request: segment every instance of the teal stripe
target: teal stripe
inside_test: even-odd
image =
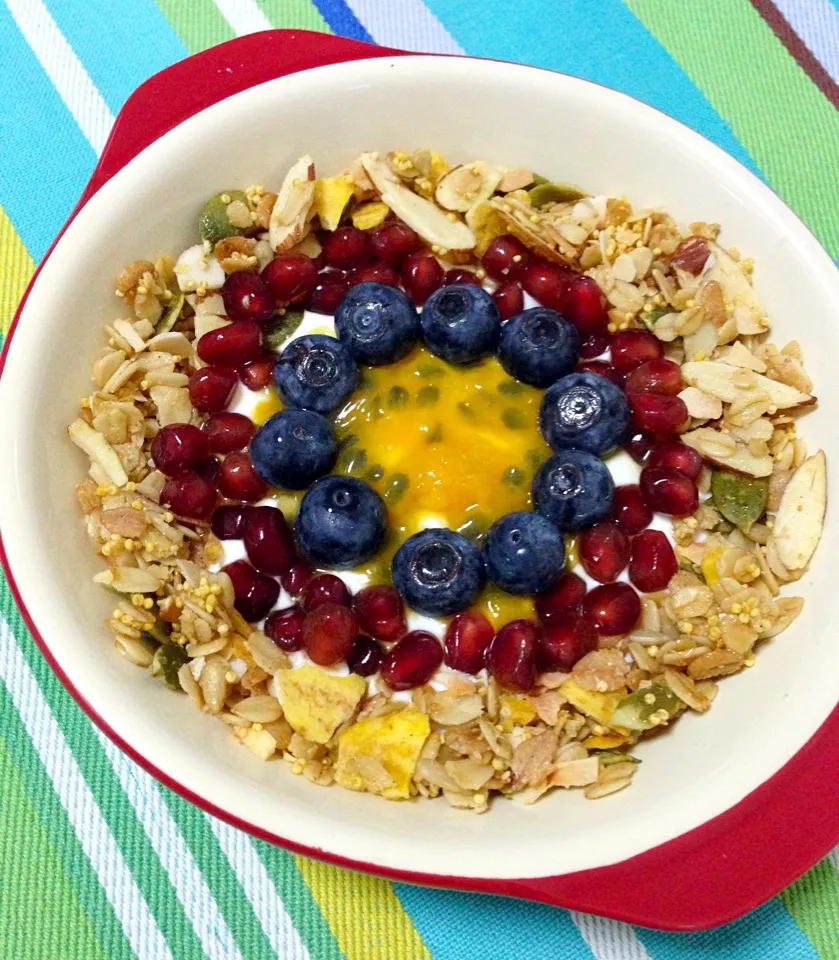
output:
[[[59,855],[71,884],[100,941],[104,953],[111,960],[132,960],[134,954],[102,886],[82,848],[48,776],[32,744],[5,686],[0,681],[0,724],[4,732],[7,752],[21,772],[31,802],[50,841]],[[15,954],[4,954],[11,959]]]
[[[57,232],[69,215],[96,161],[94,152],[15,24],[5,3],[0,4],[0,87],[4,99],[0,120],[0,202],[34,259],[40,260]]]
[[[0,575],[0,609],[41,689],[116,842],[131,870],[135,880],[168,943],[177,943],[181,952],[178,958],[199,958],[203,956],[199,940],[178,899],[177,894],[118,780],[87,718],[79,709],[42,657],[28,633],[5,585],[5,581]]]
[[[60,29],[81,61],[111,111],[115,114],[135,88],[152,74],[185,57],[187,53],[152,0],[120,0],[118,14],[111,0],[46,0],[46,5]]]
[[[757,173],[754,162],[704,96],[665,49],[619,0],[564,0],[560,5],[553,0],[520,0],[516,3],[488,4],[483,0],[427,0],[426,5],[469,54],[527,63],[565,72],[615,88],[653,105],[699,131]],[[522,24],[528,24],[526,42],[522,42]],[[561,176],[561,158],[554,174]]]

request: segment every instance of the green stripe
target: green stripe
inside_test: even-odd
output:
[[[161,787],[160,792],[229,928],[243,957],[247,960],[277,960],[275,955],[237,878],[202,812],[167,789]]]
[[[695,5],[664,0],[624,0],[648,29],[664,44],[728,124],[782,198],[803,218],[834,258],[839,257],[839,181],[834,174],[839,167],[839,114],[801,69],[748,0],[704,0],[700,25],[697,21]]]
[[[309,0],[256,0],[257,4],[276,28],[306,29],[328,33],[332,32],[315,5]]]
[[[211,0],[156,0],[157,5],[189,52],[193,54],[234,37],[233,31]]]
[[[111,960],[132,960],[134,954],[101,884],[89,861],[43,766],[4,686],[0,683],[0,727],[5,732],[7,753],[17,767],[26,786],[29,798],[48,837],[61,861],[78,900],[91,922],[105,955]],[[19,857],[21,865],[26,858]]]
[[[45,697],[83,775],[141,891],[167,942],[179,944],[179,957],[202,958],[203,954],[200,942],[179,901],[175,890],[98,740],[87,717],[82,713],[41,656],[29,634],[12,600],[4,579],[0,577],[0,610],[11,630]]]
[[[106,960],[91,923],[74,891],[55,848],[51,843],[29,798],[19,772],[0,738],[0,782],[2,786],[2,802],[0,806],[0,944],[15,944],[14,956],[38,956],[39,960]],[[61,931],[61,938],[55,937],[55,931]]]
[[[822,960],[839,960],[839,889],[839,877],[831,862],[824,860],[778,896],[811,942]]]

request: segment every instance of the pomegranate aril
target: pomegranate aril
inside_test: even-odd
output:
[[[696,450],[677,440],[667,440],[654,445],[650,451],[646,464],[653,467],[659,467],[676,470],[695,480],[701,471],[703,464],[703,458]]]
[[[216,491],[211,483],[193,471],[184,471],[176,477],[167,480],[160,493],[160,504],[179,516],[195,520],[209,521],[215,508],[217,496]]]
[[[254,502],[264,497],[267,493],[268,487],[255,471],[247,453],[243,451],[232,453],[226,456],[221,466],[218,481],[219,492],[228,499],[249,502]]]
[[[443,285],[466,284],[471,284],[480,286],[481,282],[474,272],[463,269],[453,268],[446,271],[443,278]]]
[[[640,617],[641,605],[639,596],[630,585],[620,582],[615,582],[596,587],[587,594],[582,603],[582,616],[594,629],[599,635],[614,636],[627,633],[634,627]]]
[[[643,466],[647,461],[655,441],[653,437],[641,432],[638,432],[633,434],[624,446],[627,451],[635,462]]]
[[[653,512],[644,499],[639,486],[634,485],[623,485],[616,487],[612,506],[611,517],[624,534],[631,536],[639,533],[649,525],[653,518]]]
[[[489,672],[502,687],[523,692],[531,690],[535,684],[536,669],[535,665],[536,649],[540,628],[529,620],[518,619],[506,624],[494,637],[486,652],[486,665]]]
[[[627,396],[632,415],[633,426],[638,430],[659,437],[678,433],[689,425],[689,416],[686,405],[680,397],[649,393],[634,393]]]
[[[206,364],[238,367],[258,358],[262,351],[262,331],[259,325],[251,320],[243,320],[205,333],[198,342],[197,349],[198,355]]]
[[[302,631],[303,643],[307,654],[312,661],[321,666],[330,666],[346,660],[352,650],[354,641],[358,633],[358,625],[356,617],[349,608],[335,603],[325,603],[305,616]]]
[[[603,521],[582,532],[579,542],[579,557],[583,567],[590,576],[601,583],[614,581],[628,563],[630,554],[630,544],[628,538],[616,524],[610,521]]]
[[[392,689],[398,691],[411,689],[427,683],[443,661],[443,649],[438,639],[430,633],[422,631],[413,631],[408,633],[390,649],[381,666],[381,676]]]
[[[545,624],[537,641],[536,663],[539,671],[569,671],[581,657],[597,648],[597,635],[593,627],[584,619],[576,614],[564,617],[553,617]]]
[[[248,558],[256,569],[272,575],[280,575],[288,570],[295,557],[294,539],[282,513],[278,508],[270,506],[262,506],[250,509],[245,525],[243,539]]]
[[[423,305],[431,294],[442,285],[444,270],[435,257],[430,254],[416,252],[411,254],[405,259],[401,272],[402,283],[407,293],[414,303],[419,306]]]
[[[319,274],[318,280],[307,301],[307,308],[313,312],[330,315],[334,313],[338,305],[349,288],[350,284],[348,277],[341,271],[325,271]]]
[[[280,587],[276,580],[256,570],[246,560],[238,560],[224,567],[223,571],[230,577],[235,597],[235,607],[244,619],[252,623],[264,619],[278,599]]]
[[[699,276],[711,252],[709,242],[706,238],[698,236],[692,236],[682,240],[671,257],[671,266],[679,268],[694,276]]]
[[[294,652],[303,648],[303,625],[306,615],[297,604],[284,609],[274,611],[267,616],[263,631],[279,648],[287,652]]]
[[[676,396],[683,388],[681,370],[678,364],[664,358],[660,358],[644,362],[631,371],[626,380],[626,393],[650,393]]]
[[[420,238],[411,228],[401,221],[392,220],[385,223],[370,235],[370,241],[373,253],[377,257],[395,267],[399,267],[407,256],[419,249],[420,245]]]
[[[326,264],[342,269],[353,269],[364,265],[372,258],[373,250],[370,238],[367,234],[353,226],[346,226],[327,234],[322,244],[322,255]]]
[[[564,313],[566,307],[569,287],[576,274],[571,270],[552,263],[540,260],[534,260],[527,265],[522,274],[522,283],[524,290],[536,299],[541,305]]]
[[[592,335],[581,340],[579,354],[580,358],[584,360],[594,359],[600,357],[608,348],[611,341],[609,336],[605,335]]]
[[[378,672],[385,655],[384,651],[377,641],[368,636],[361,634],[355,638],[351,651],[347,659],[347,663],[351,672],[363,677],[371,676]]]
[[[199,428],[190,424],[170,424],[161,428],[152,442],[150,452],[156,468],[166,476],[173,477],[192,467],[207,455],[208,449],[206,438]]]
[[[618,387],[623,389],[624,383],[624,377],[609,364],[604,361],[595,359],[580,362],[577,367],[577,372],[590,372],[602,376],[607,379]]]
[[[607,301],[595,280],[586,276],[577,276],[570,283],[567,294],[565,315],[577,329],[582,337],[604,334],[608,324]]]
[[[238,271],[226,276],[221,292],[227,316],[234,322],[250,321],[262,325],[272,318],[276,310],[275,298],[265,281],[258,274],[248,271]]]
[[[216,508],[212,517],[212,532],[219,540],[242,539],[245,525],[249,512],[252,508],[246,506],[230,505],[223,505]]]
[[[213,453],[225,454],[240,450],[249,443],[256,429],[255,425],[251,419],[241,414],[230,412],[222,412],[210,416],[202,426],[202,431],[206,437],[209,448]]]
[[[544,622],[553,617],[565,617],[578,613],[583,599],[587,591],[586,583],[581,577],[573,573],[565,573],[551,590],[538,594],[535,598],[535,610],[540,620]]]
[[[394,286],[398,286],[400,282],[399,276],[396,270],[390,265],[382,261],[377,261],[356,269],[351,276],[351,285],[355,285],[362,282],[374,282]]]
[[[516,237],[510,234],[506,234],[494,238],[488,246],[481,260],[481,264],[489,276],[498,281],[521,276],[530,259],[530,252]]]
[[[394,587],[385,585],[372,585],[362,589],[353,597],[353,607],[362,629],[376,639],[389,642],[397,640],[407,632],[404,604],[399,593]]]
[[[305,611],[310,612],[327,603],[337,604],[349,607],[352,601],[351,594],[343,580],[333,574],[319,574],[310,580],[303,589],[301,603]]]
[[[237,373],[229,367],[215,366],[207,366],[196,371],[190,376],[188,387],[191,403],[199,412],[212,413],[224,410],[230,402],[237,384]]]
[[[302,302],[315,286],[318,276],[318,267],[314,260],[302,254],[279,254],[262,269],[261,277],[269,289],[279,307]]]
[[[485,616],[475,611],[467,611],[456,615],[447,628],[444,640],[444,652],[445,662],[450,668],[472,674],[476,674],[484,667],[486,651],[494,635],[494,628]]]
[[[217,488],[219,473],[220,475],[221,464],[218,458],[214,456],[208,456],[203,458],[193,465],[192,470],[214,488]]]
[[[693,479],[677,470],[647,466],[642,470],[639,483],[643,497],[653,510],[674,517],[685,517],[694,513],[699,504],[697,487]]]
[[[273,376],[276,359],[272,357],[262,357],[245,364],[238,369],[238,377],[246,388],[253,391],[258,391],[270,385],[273,381]]]
[[[631,556],[629,566],[629,576],[632,583],[642,592],[653,592],[665,589],[672,578],[678,571],[678,562],[671,544],[663,532],[655,530],[646,530],[633,539]]]
[[[661,342],[649,331],[637,329],[631,330],[621,330],[614,334],[611,340],[611,363],[620,373],[627,373],[646,361],[660,358],[664,352]]]
[[[293,597],[297,597],[311,580],[314,576],[314,572],[310,564],[297,558],[281,576],[281,582],[284,589]]]
[[[493,293],[492,297],[498,309],[501,321],[505,321],[524,310],[524,296],[522,287],[517,281],[508,280],[501,283]]]

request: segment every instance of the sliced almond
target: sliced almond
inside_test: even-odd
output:
[[[375,154],[363,154],[361,160],[365,170],[381,195],[382,201],[388,205],[392,211],[413,229],[428,243],[447,251],[470,250],[475,247],[475,236],[466,224],[459,220],[452,220],[435,204],[419,196],[399,182],[388,165]]]
[[[501,180],[501,173],[484,161],[480,160],[455,167],[441,179],[435,190],[435,199],[440,206],[447,210],[463,212],[491,197]]]
[[[286,175],[271,213],[269,223],[269,241],[276,252],[283,252],[301,241],[309,229],[309,221],[314,202],[315,182],[315,166],[311,156],[305,155],[294,164]]]
[[[687,387],[679,393],[679,397],[683,400],[691,417],[703,421],[719,419],[722,415],[722,403],[719,398],[706,393],[695,387]]]
[[[88,455],[92,462],[97,464],[108,477],[110,481],[120,487],[124,486],[128,481],[128,477],[117,454],[103,436],[91,427],[83,419],[78,419],[72,423],[68,429],[69,436],[74,443]]]
[[[740,329],[741,323],[745,326],[753,325],[757,328],[748,332],[761,333],[768,329],[768,323],[763,306],[753,289],[749,278],[740,263],[733,259],[728,252],[713,241],[705,240],[712,256],[705,265],[703,276],[705,280],[718,282],[722,288],[726,299],[732,302],[736,314],[738,306],[743,308],[737,320],[738,332],[743,333],[747,332]]]
[[[718,465],[755,477],[769,476],[772,472],[774,463],[770,454],[758,455],[752,453],[747,445],[737,441],[730,435],[705,426],[681,435],[681,440],[687,445],[697,450],[705,458]]]
[[[792,387],[754,372],[746,387],[737,386],[742,380],[743,369],[721,361],[689,361],[682,366],[682,376],[686,383],[718,398],[728,404],[742,399],[747,389],[767,394],[773,406],[780,410],[815,403],[815,398]]]
[[[827,501],[826,462],[824,453],[821,451],[804,461],[791,477],[784,490],[776,516],[771,538],[774,543],[781,562],[790,570],[801,570],[807,566],[817,546],[822,534]]]
[[[196,244],[183,251],[176,262],[174,270],[180,290],[186,292],[196,291],[200,287],[210,290],[220,289],[225,281],[225,274],[218,260],[212,255],[206,253],[202,244]]]
[[[765,373],[767,368],[765,363],[759,357],[754,354],[739,341],[734,343],[724,351],[720,358],[730,365],[753,370],[761,374]]]

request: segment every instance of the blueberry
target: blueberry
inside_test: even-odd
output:
[[[374,366],[393,363],[406,355],[419,337],[419,320],[416,309],[405,293],[398,288],[377,282],[363,282],[349,289],[339,304],[335,313],[335,327],[339,337],[349,348],[358,362]]]
[[[606,517],[611,509],[614,497],[614,482],[608,468],[599,458],[584,450],[569,449],[560,451],[551,457],[542,465],[533,481],[532,492],[534,504],[539,513],[548,518],[561,532],[576,531],[588,528]]]
[[[501,328],[498,351],[501,364],[510,375],[523,382],[541,388],[547,387],[573,370],[577,362],[579,350],[579,336],[575,327],[560,314],[553,310],[541,307],[533,307],[513,316]]]
[[[358,373],[356,362],[347,346],[336,338],[325,335],[312,334],[296,338],[283,349],[275,368],[275,380],[278,391],[288,406],[309,409],[321,413],[328,413],[342,406],[356,388]]]
[[[304,489],[333,468],[337,454],[337,445],[329,422],[321,415],[312,411],[289,408],[270,417],[256,432],[250,444],[250,455],[255,470],[263,480],[273,486],[288,489]]]
[[[308,559],[319,565],[335,568],[351,568],[369,559],[378,551],[386,535],[386,511],[382,499],[366,482],[352,477],[330,476],[317,480],[304,495],[297,515],[295,529],[299,547]]]
[[[606,378],[589,372],[569,374],[556,382],[545,391],[539,412],[539,425],[544,438],[553,449],[579,448],[601,456],[610,452],[625,441],[628,435],[630,420],[630,410],[624,393]]]
[[[500,330],[500,315],[492,298],[483,288],[473,284],[454,284],[441,287],[428,298],[420,316],[420,323],[427,345],[432,352],[451,363],[460,364],[470,363],[495,350]]]
[[[484,558],[488,579],[510,594],[531,595],[550,589],[559,579],[563,572],[565,557],[564,541],[556,526],[547,518],[537,513],[523,511],[508,514],[495,522],[487,533],[483,547]]]
[[[480,549],[464,536],[446,528],[426,529],[410,537],[399,549],[393,558],[392,571],[393,581],[409,607],[419,612],[437,616],[447,616],[467,608],[473,601],[484,583],[485,575]]]

